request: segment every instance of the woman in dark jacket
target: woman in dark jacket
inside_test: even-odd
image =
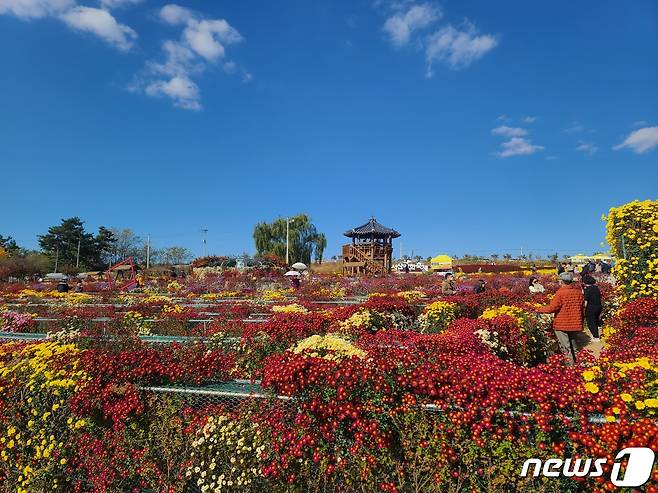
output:
[[[599,341],[599,328],[602,309],[601,292],[596,284],[596,280],[590,275],[585,275],[583,279],[584,286],[583,293],[585,308],[585,318],[589,329],[595,341]]]

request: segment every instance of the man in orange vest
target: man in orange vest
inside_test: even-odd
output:
[[[562,273],[558,276],[562,284],[555,294],[548,307],[537,308],[538,313],[551,313],[555,314],[553,325],[558,342],[563,353],[574,363],[576,362],[576,354],[584,345],[586,336],[583,331],[583,309],[584,303],[582,291],[579,285],[574,282],[574,274],[568,271]]]

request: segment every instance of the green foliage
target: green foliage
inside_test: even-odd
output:
[[[10,236],[5,237],[2,235],[0,235],[0,248],[6,252],[10,255],[18,251],[19,248],[14,239]]]
[[[84,230],[84,222],[78,217],[63,219],[60,225],[50,227],[47,233],[38,237],[40,248],[52,258],[53,264],[57,261],[58,269],[62,271],[72,270],[76,265],[79,251],[79,268],[84,269],[99,269],[103,267],[103,252],[107,250],[113,242],[113,236],[107,228],[100,227],[98,237]]]
[[[290,219],[289,228],[289,243],[290,247],[289,260],[291,264],[300,261],[310,265],[312,255],[321,263],[326,243],[326,238],[324,234],[318,232],[316,226],[312,224],[310,217],[304,214],[300,214]],[[255,225],[253,236],[258,256],[273,254],[282,259],[286,258],[286,218],[279,218],[270,223],[262,222]]]

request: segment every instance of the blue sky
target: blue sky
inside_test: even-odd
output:
[[[258,221],[306,211],[328,238],[328,257],[337,253],[345,230],[363,223],[372,215],[402,233],[403,252],[426,256],[438,253],[586,252],[598,249],[605,236],[601,215],[611,206],[635,199],[658,198],[658,4],[652,0],[559,2],[491,1],[410,2],[405,0],[187,1],[176,4],[147,0],[0,0],[0,161],[4,210],[0,218],[0,234],[11,235],[23,246],[36,247],[36,236],[64,217],[79,215],[91,230],[100,226],[131,228],[161,246],[181,244],[201,254],[201,227],[208,227],[209,252],[221,254],[253,252],[252,227]]]

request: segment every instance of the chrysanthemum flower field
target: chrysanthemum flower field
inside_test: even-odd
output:
[[[599,282],[605,298],[604,349],[581,352],[578,364],[570,367],[557,351],[549,317],[535,313],[534,308],[547,303],[557,288],[554,275],[542,277],[547,293],[529,294],[527,276],[487,275],[488,291],[472,295],[473,279],[460,279],[461,294],[443,297],[437,275],[395,275],[373,279],[315,275],[293,292],[278,271],[231,271],[204,277],[151,281],[141,293],[96,292],[60,294],[43,285],[3,284],[0,303],[0,491],[7,492],[352,492],[541,492],[614,491],[610,476],[615,454],[624,447],[658,447],[658,297],[629,296],[628,287]],[[607,458],[601,477],[521,477],[521,468],[527,458]],[[650,479],[636,491],[658,492],[658,471]]]

